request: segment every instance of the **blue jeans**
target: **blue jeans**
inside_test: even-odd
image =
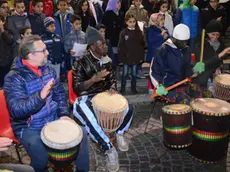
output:
[[[48,154],[40,137],[41,131],[39,130],[34,130],[30,128],[27,128],[18,133],[16,133],[16,137],[26,150],[31,160],[30,166],[34,167],[35,172],[43,172],[47,171],[48,158]],[[87,141],[87,135],[84,128],[83,129],[83,140],[81,146],[81,152],[80,150],[77,159],[77,165],[79,169],[82,169],[87,172],[89,168],[89,157]],[[81,162],[84,160],[84,163]]]
[[[130,65],[124,64],[123,67],[123,69],[121,81],[121,86],[123,87],[127,86],[126,85],[127,76],[129,68],[131,68],[131,73],[132,77],[131,84],[132,87],[136,86],[137,71],[137,67],[136,63],[135,65]]]

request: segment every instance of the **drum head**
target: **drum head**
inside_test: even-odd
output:
[[[107,92],[102,92],[93,97],[92,101],[93,107],[101,111],[102,112],[117,113],[126,110],[126,109],[128,106],[128,100],[127,102],[126,98],[119,94],[112,94],[112,95]]]
[[[201,113],[205,115],[222,116],[229,115],[230,113],[230,104],[227,102],[219,99],[211,98],[198,98],[191,102],[191,107],[192,105],[193,110],[199,113]]]
[[[167,105],[162,108],[163,112],[167,114],[172,114],[176,115],[185,114],[191,112],[192,108],[190,106],[183,104],[175,104],[171,105]]]
[[[44,143],[45,144],[49,147],[61,150],[71,148],[79,144],[81,141],[83,137],[83,133],[81,127],[77,124],[71,121],[65,120],[57,120],[47,124],[47,125],[43,127],[41,134],[41,138]]]
[[[221,75],[217,75],[215,78],[215,80],[216,82],[226,86],[230,87],[230,75],[228,74],[219,74]]]

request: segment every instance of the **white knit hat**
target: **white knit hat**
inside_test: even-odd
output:
[[[173,38],[177,39],[178,40],[189,40],[190,38],[190,31],[188,27],[186,25],[182,24],[178,24],[178,26],[177,24],[173,31]]]

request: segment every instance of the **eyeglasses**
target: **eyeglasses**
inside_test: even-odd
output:
[[[39,53],[44,53],[44,55],[47,50],[45,47],[43,50],[39,50],[31,52],[32,54]]]

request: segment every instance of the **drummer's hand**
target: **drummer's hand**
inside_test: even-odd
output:
[[[0,151],[4,151],[8,150],[8,146],[10,146],[12,144],[13,140],[9,138],[5,137],[0,137]]]
[[[218,54],[219,58],[221,58],[227,54],[230,54],[230,47],[229,47],[227,48],[225,48],[219,55]]]
[[[63,116],[59,118],[62,120],[67,120],[72,122],[75,123],[75,121],[69,117],[67,116]]]
[[[55,81],[53,77],[49,82],[45,85],[40,94],[40,97],[43,99],[47,98],[47,97],[49,94],[55,83]]]
[[[194,72],[196,73],[200,73],[204,72],[205,68],[205,64],[202,62],[197,62],[193,68]]]
[[[95,83],[105,79],[105,78],[110,72],[105,69],[106,70],[103,70],[99,72],[92,77],[92,82]]]
[[[164,86],[162,85],[158,85],[156,90],[156,94],[161,95],[167,95],[168,93],[168,92]]]
[[[108,90],[108,93],[111,95],[118,93],[117,92],[115,89],[111,88]]]

